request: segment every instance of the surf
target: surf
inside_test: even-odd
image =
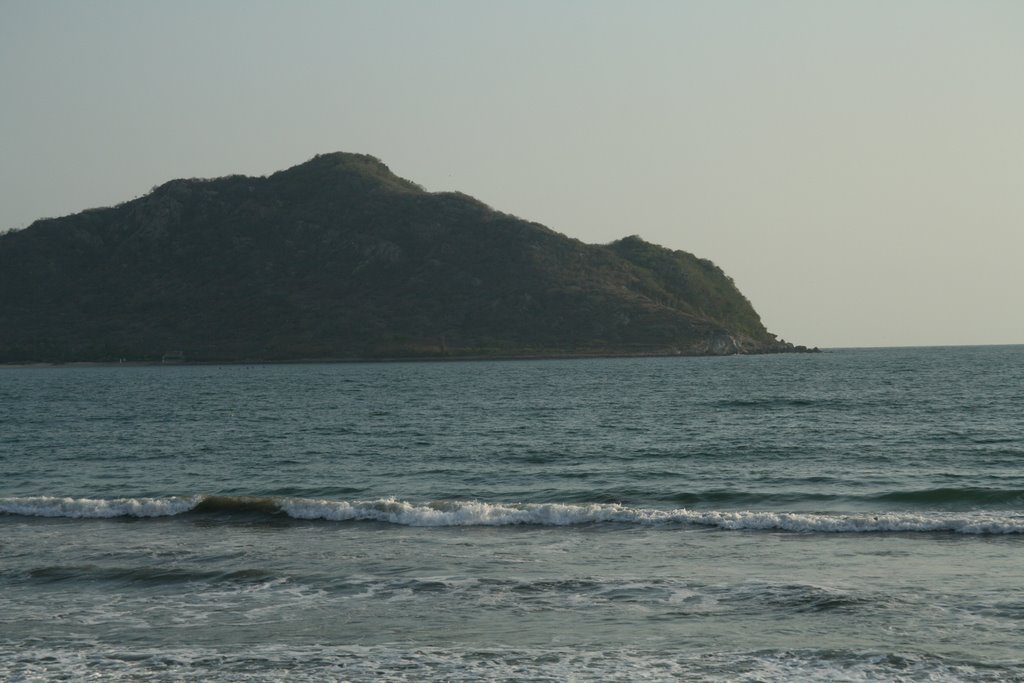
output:
[[[414,502],[391,497],[357,501],[268,496],[195,495],[139,498],[80,498],[43,496],[0,499],[0,514],[7,516],[83,519],[146,518],[176,517],[181,515],[276,516],[305,521],[350,522],[374,522],[412,527],[525,526],[565,527],[600,524],[619,524],[655,527],[702,527],[730,531],[776,531],[822,533],[890,533],[943,532],[963,534],[1024,534],[1024,512],[997,512],[978,510],[959,512],[903,512],[814,513],[781,511],[662,509],[607,503],[538,503],[486,502],[474,500],[445,500]]]

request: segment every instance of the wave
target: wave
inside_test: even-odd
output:
[[[17,680],[85,679],[96,673],[97,661],[102,661],[105,680],[126,681],[146,680],[269,681],[289,680],[298,683],[328,680],[402,682],[413,680],[610,680],[793,681],[808,682],[902,680],[925,680],[941,683],[1021,681],[1017,661],[994,663],[948,658],[928,654],[826,649],[805,649],[686,653],[628,648],[558,647],[511,648],[504,646],[397,647],[390,645],[333,645],[251,644],[228,650],[207,644],[154,648],[131,643],[114,645],[97,642],[87,648],[31,642],[0,656],[0,666]]]
[[[270,572],[262,569],[245,569],[230,571],[208,571],[184,569],[171,567],[99,566],[91,565],[55,565],[36,567],[29,570],[26,575],[31,579],[45,583],[58,583],[66,581],[80,581],[84,580],[104,582],[161,585],[174,584],[226,582],[240,584],[265,584],[281,580]]]
[[[190,497],[94,499],[90,498],[44,497],[0,498],[0,514],[35,517],[94,518],[154,518],[188,514],[283,515],[296,520],[321,520],[338,522],[369,521],[417,527],[506,526],[516,525],[569,526],[605,523],[653,526],[696,526],[730,530],[757,530],[828,533],[903,532],[947,532],[965,534],[1024,534],[1024,512],[909,513],[905,512],[861,513],[805,513],[762,511],[699,511],[682,508],[669,510],[626,506],[617,504],[506,503],[454,500],[419,503],[389,498],[361,501],[339,501],[288,497],[220,496],[199,495]]]
[[[199,496],[190,497],[128,498],[100,499],[41,496],[36,497],[0,498],[0,514],[43,517],[96,518],[135,517],[139,518],[172,516],[190,511],[196,507],[203,497]]]
[[[896,491],[870,496],[871,501],[907,503],[922,505],[949,505],[953,504],[968,505],[1024,505],[1024,489],[997,489],[976,487],[978,488],[939,488],[923,490]]]
[[[760,398],[727,399],[714,402],[717,407],[734,408],[771,408],[806,407],[821,405],[838,404],[835,399],[820,399],[785,397],[764,397]]]
[[[732,506],[783,506],[787,504],[814,502],[818,504],[850,502],[860,504],[875,504],[879,503],[919,507],[928,506],[935,508],[971,508],[1003,506],[1024,507],[1024,489],[1003,489],[979,487],[966,487],[954,488],[947,487],[930,489],[889,491],[882,493],[855,495],[843,493],[810,493],[802,491],[771,493],[725,489],[677,493],[671,496],[670,501],[686,506],[716,504]]]

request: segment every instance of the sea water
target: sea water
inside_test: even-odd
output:
[[[997,681],[1024,680],[1024,347],[834,350],[812,355],[420,363],[41,368],[0,369],[0,679],[7,681],[95,680],[124,681],[672,681]]]

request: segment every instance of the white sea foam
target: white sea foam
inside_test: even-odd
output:
[[[1022,680],[1012,666],[993,666],[912,655],[807,650],[685,654],[622,649],[594,651],[564,648],[407,648],[321,645],[314,647],[260,645],[225,651],[208,648],[136,648],[97,644],[87,649],[23,647],[16,655],[0,655],[0,664],[13,681],[39,681],[61,679],[101,679],[109,681],[169,681],[194,680],[221,681],[300,682],[329,680],[403,682],[422,680],[490,681],[499,680],[572,681],[667,681],[690,680],[717,681],[865,681],[1002,682]]]
[[[201,499],[200,497],[122,498],[108,499],[37,496],[36,497],[0,498],[0,513],[25,516],[83,518],[152,517],[172,516],[193,509]]]
[[[963,513],[884,513],[826,514],[749,511],[696,511],[685,509],[666,510],[630,507],[613,504],[494,504],[475,501],[439,501],[419,504],[388,498],[357,502],[299,499],[284,499],[279,502],[280,508],[296,519],[320,519],[337,521],[370,520],[410,526],[490,526],[523,525],[563,526],[593,523],[620,523],[650,525],[690,524],[732,530],[778,530],[802,532],[949,532],[968,534],[1024,534],[1024,513],[967,512]]]
[[[202,511],[208,502],[218,512],[283,512],[296,520],[375,521],[408,526],[431,527],[531,525],[544,526],[565,526],[600,523],[632,524],[649,526],[692,525],[729,530],[766,530],[829,533],[941,532],[967,534],[1024,534],[1024,513],[1015,511],[836,513],[799,513],[764,511],[706,511],[631,507],[616,504],[492,503],[477,501],[436,501],[421,503],[389,498],[361,501],[340,501],[323,499],[230,497],[208,496],[104,499],[38,496],[17,498],[0,498],[0,513],[27,516],[80,518],[155,517],[171,516],[194,510]]]

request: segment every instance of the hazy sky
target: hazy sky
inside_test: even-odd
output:
[[[0,0],[0,229],[23,228],[34,220],[128,200],[171,178],[271,173],[332,150],[369,153],[430,190],[461,190],[500,210],[539,222],[587,242],[606,242],[630,234],[709,258],[731,275],[773,332],[794,343],[828,346],[1024,343],[1024,3],[1019,0],[687,1],[646,2],[441,0],[344,2]]]

